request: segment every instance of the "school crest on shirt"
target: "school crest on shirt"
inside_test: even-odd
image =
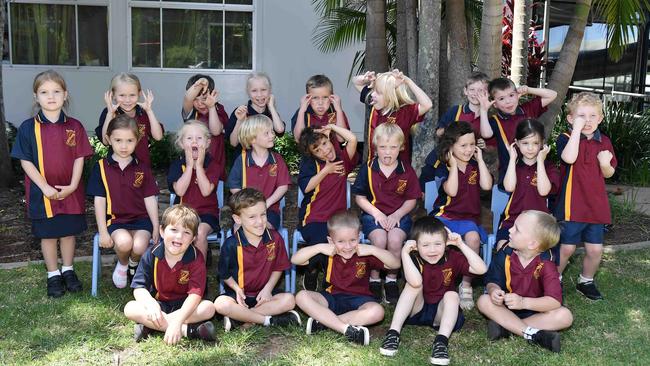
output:
[[[277,172],[278,168],[277,164],[272,164],[269,169],[269,176],[273,177],[277,176]]]
[[[451,268],[446,268],[442,270],[443,280],[443,285],[447,287],[447,286],[451,286],[451,284],[453,273],[453,269]]]
[[[536,267],[534,271],[533,276],[535,279],[539,279],[541,274],[542,268],[543,270],[544,263],[539,263]]]
[[[399,179],[398,182],[396,190],[396,193],[401,194],[402,194],[405,192],[407,185],[408,181],[405,179]]]
[[[183,285],[189,284],[190,272],[189,270],[181,270],[179,274],[178,283],[178,284]]]
[[[531,185],[533,186],[537,186],[537,172],[535,172],[530,182]]]
[[[335,124],[336,122],[336,113],[333,112],[328,114],[328,124]]]
[[[272,243],[266,244],[267,254],[267,261],[273,261],[276,257],[276,243],[274,242],[270,242]]]
[[[144,124],[138,124],[138,128],[140,136],[143,137],[145,136],[146,129],[146,125]]]
[[[72,130],[66,129],[66,139],[65,144],[70,147],[75,147],[76,145],[76,134],[75,130]]]
[[[478,171],[475,170],[471,172],[469,177],[468,180],[468,184],[475,185],[477,184],[478,178]]]
[[[144,178],[144,172],[142,171],[136,171],[134,175],[134,178],[133,187],[138,188],[139,188],[142,186]]]
[[[356,271],[355,273],[355,277],[360,279],[364,277],[366,273],[367,269],[367,263],[364,261],[360,262],[355,262],[355,267]]]
[[[386,123],[390,123],[394,124],[398,121],[396,121],[396,117],[394,116],[389,116],[388,118],[387,116]]]

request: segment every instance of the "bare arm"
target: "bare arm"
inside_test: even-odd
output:
[[[408,77],[404,76],[404,81],[416,98],[418,105],[419,103],[419,108],[418,115],[421,116],[430,110],[432,106],[432,101],[424,91],[413,81]]]
[[[493,182],[492,177],[487,166],[484,161],[482,155],[482,151],[477,145],[475,148],[475,157],[478,163],[479,175],[480,175],[479,184],[482,190],[491,190]]]
[[[310,259],[318,254],[322,254],[328,256],[334,255],[336,253],[336,249],[334,245],[326,243],[322,243],[302,248],[292,255],[291,262],[296,265],[307,265]]]
[[[159,230],[159,224],[158,207],[157,196],[149,196],[144,199],[147,212],[152,224],[153,229],[152,236],[153,243],[156,244],[158,243],[159,235],[160,235]]]
[[[56,199],[58,195],[58,191],[54,187],[50,186],[44,177],[40,173],[36,167],[33,163],[27,160],[20,160],[22,169],[32,182],[34,182],[48,199]]]
[[[362,75],[355,76],[352,81],[354,86],[357,91],[361,92],[365,86],[368,86],[372,84],[372,83],[375,79],[375,72],[373,71],[368,71]]]
[[[517,154],[514,142],[508,146],[508,149],[510,156],[507,169],[503,180],[503,184],[506,191],[512,193],[516,188],[517,179],[516,172],[516,166]]]
[[[271,95],[267,104],[268,109],[270,113],[273,124],[273,128],[276,134],[282,134],[285,130],[285,126],[276,109],[275,104],[275,99],[274,95]]]
[[[374,256],[384,263],[384,267],[387,269],[397,269],[401,267],[400,259],[396,257],[391,253],[385,249],[381,249],[375,246],[367,244],[359,244],[357,247],[357,256],[366,256],[370,255]]]
[[[540,196],[546,196],[550,193],[552,186],[546,170],[545,164],[545,159],[550,149],[549,145],[544,145],[538,154],[537,159],[537,190]]]
[[[306,112],[310,102],[311,98],[311,94],[306,94],[301,97],[300,102],[300,106],[298,111],[296,115],[296,120],[293,132],[295,141],[299,142],[302,131],[306,128],[305,123],[304,116]]]
[[[414,288],[418,288],[422,287],[422,276],[413,262],[410,255],[409,255],[411,251],[417,250],[417,245],[415,240],[407,240],[402,249],[401,255],[402,265],[404,276],[406,281],[410,286]]]
[[[467,259],[469,266],[469,270],[471,274],[481,275],[487,272],[487,266],[478,254],[472,249],[466,245],[459,234],[455,233],[449,233],[448,238],[447,245],[452,245],[457,247]]]
[[[542,107],[545,107],[552,103],[557,97],[557,92],[553,90],[544,88],[536,88],[525,86],[520,87],[520,89],[524,89],[524,93],[519,94],[529,94],[537,96],[541,98],[541,103]]]
[[[564,162],[568,164],[574,164],[577,159],[579,151],[579,146],[581,135],[582,128],[584,127],[585,122],[583,118],[578,117],[573,120],[572,130],[568,141],[561,154],[561,157]]]
[[[147,90],[146,93],[143,91],[141,92],[143,97],[143,102],[138,103],[146,112],[149,120],[152,138],[157,141],[160,141],[163,137],[164,133],[162,127],[155,114],[152,108],[152,104],[154,99],[154,96],[151,90]]]

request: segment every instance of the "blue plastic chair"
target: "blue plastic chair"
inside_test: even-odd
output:
[[[504,211],[510,197],[510,193],[503,191],[497,187],[499,185],[494,185],[492,189],[491,211],[492,213],[492,234],[488,234],[488,244],[482,246],[483,252],[483,258],[488,268],[491,262],[492,253],[496,244],[496,234],[498,230],[501,216]]]
[[[433,209],[434,204],[438,196],[439,184],[438,178],[437,180],[430,181],[425,183],[425,193],[424,208],[428,215]]]

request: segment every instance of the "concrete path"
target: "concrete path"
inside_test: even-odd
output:
[[[650,187],[638,187],[623,185],[607,185],[607,192],[614,192],[614,197],[621,201],[636,201],[636,211],[650,216]]]

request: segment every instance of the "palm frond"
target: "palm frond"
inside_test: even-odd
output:
[[[313,31],[312,41],[321,52],[335,52],[343,49],[353,44],[365,41],[366,30],[365,21],[366,23],[365,12],[347,8],[337,8],[332,10],[327,16],[323,16]]]
[[[593,7],[594,11],[605,19],[608,30],[607,41],[609,58],[615,61],[619,61],[622,57],[629,43],[635,42],[635,35],[640,36],[638,33],[638,25],[645,23],[645,12],[650,10],[650,3],[646,0],[596,0]]]

